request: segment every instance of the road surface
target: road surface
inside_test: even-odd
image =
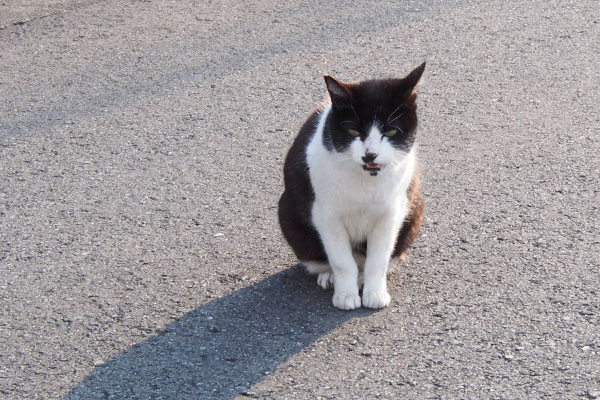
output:
[[[11,399],[600,399],[600,108],[600,10],[593,0],[348,2],[344,1],[115,1],[9,2],[0,3],[0,344],[0,398]],[[297,130],[326,93],[322,77],[325,72],[345,81],[404,75],[425,60],[428,64],[419,100],[419,150],[426,207],[424,226],[407,262],[390,277],[391,306],[383,310],[343,312],[332,308],[331,297],[298,267],[278,228],[275,205],[282,190],[282,161]]]

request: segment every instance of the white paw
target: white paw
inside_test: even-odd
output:
[[[362,305],[367,308],[378,309],[383,308],[389,305],[391,298],[389,294],[386,289],[376,291],[364,291],[362,298]]]
[[[326,290],[333,288],[333,277],[331,272],[323,272],[318,274],[317,282],[319,286]]]
[[[351,310],[355,309],[360,308],[361,304],[361,299],[357,292],[355,295],[354,293],[334,293],[333,300],[333,305],[338,308],[345,310]]]

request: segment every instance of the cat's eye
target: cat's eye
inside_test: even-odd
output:
[[[384,132],[382,133],[387,137],[391,137],[395,135],[398,131],[397,129],[391,129]]]
[[[350,129],[348,129],[348,132],[351,136],[356,137],[360,136],[360,132],[356,130]]]

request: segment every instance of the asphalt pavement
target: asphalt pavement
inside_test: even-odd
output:
[[[595,0],[349,2],[345,1],[107,1],[0,2],[0,399],[600,399],[600,141],[600,8]],[[391,305],[383,310],[340,311],[331,306],[331,292],[323,291],[296,263],[278,228],[275,205],[282,190],[282,162],[298,128],[326,94],[322,76],[327,73],[345,81],[404,75],[424,61],[428,62],[419,100],[419,151],[425,201],[425,222],[407,261],[390,276]]]

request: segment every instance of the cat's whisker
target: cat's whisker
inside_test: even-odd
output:
[[[406,113],[404,112],[398,116],[394,116],[395,113],[401,108],[402,108],[403,104],[402,104],[395,109],[394,109],[386,121],[386,124],[388,124],[392,122],[400,117]]]

